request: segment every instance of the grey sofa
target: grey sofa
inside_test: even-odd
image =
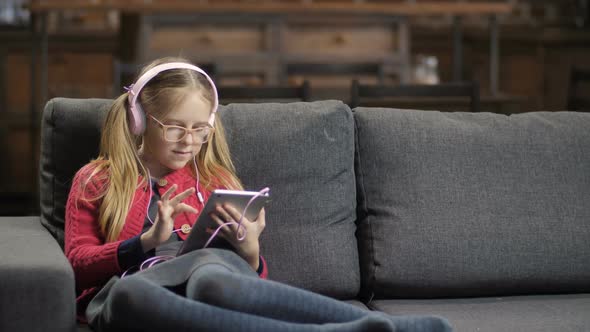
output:
[[[532,113],[509,116],[485,113],[447,113],[390,109],[350,108],[337,100],[308,103],[278,104],[231,104],[220,109],[238,171],[248,189],[271,188],[272,201],[267,210],[267,227],[262,238],[262,249],[269,266],[270,278],[337,298],[373,310],[381,310],[393,314],[432,314],[446,317],[457,331],[590,331],[590,113]],[[58,98],[48,102],[43,116],[40,167],[41,217],[0,218],[0,331],[72,331],[83,328],[75,324],[74,275],[59,245],[63,243],[64,208],[71,179],[76,170],[96,155],[101,123],[111,101],[94,99],[79,100]]]

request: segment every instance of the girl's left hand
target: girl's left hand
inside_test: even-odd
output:
[[[259,237],[265,227],[265,212],[263,208],[255,221],[251,221],[244,217],[241,225],[238,230],[238,222],[242,216],[241,212],[237,211],[233,206],[228,205],[217,206],[215,212],[210,215],[220,226],[228,222],[232,222],[232,224],[226,225],[219,231],[218,235],[228,241],[236,250],[239,255],[251,265],[254,270],[257,270],[259,266]],[[241,240],[237,239],[245,234],[245,239]],[[210,232],[213,233],[215,229]]]

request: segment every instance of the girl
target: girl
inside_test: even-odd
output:
[[[215,84],[204,71],[182,59],[159,59],[147,66],[133,85],[115,101],[104,123],[98,158],[83,167],[74,177],[66,209],[66,254],[74,269],[76,280],[78,315],[87,319],[92,328],[99,331],[135,330],[140,331],[195,331],[199,330],[214,331],[243,330],[248,331],[383,331],[448,329],[446,322],[437,318],[422,318],[394,317],[364,310],[326,297],[267,280],[267,266],[260,254],[259,237],[265,226],[265,211],[261,211],[256,220],[242,219],[243,232],[234,223],[242,218],[241,212],[230,206],[219,206],[212,217],[221,227],[219,235],[231,244],[235,250],[213,249],[196,250],[146,269],[140,267],[152,265],[163,249],[178,248],[187,235],[212,191],[218,188],[243,189],[231,161],[222,125],[216,115],[218,99]],[[246,236],[239,241],[238,233]]]

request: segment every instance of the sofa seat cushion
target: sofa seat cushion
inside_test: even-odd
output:
[[[0,217],[0,331],[73,331],[75,324],[75,299],[74,274],[70,265],[56,241],[40,222],[39,217]]]
[[[497,296],[548,293],[590,293],[590,114],[569,112],[535,112],[508,116],[489,113],[448,113],[376,108],[358,108],[354,111],[357,141],[357,179],[359,198],[359,242],[364,293],[375,298],[411,298]]]
[[[477,298],[424,300],[376,300],[370,303],[369,308],[395,315],[436,315],[444,317],[450,322],[456,332],[469,331],[487,332],[506,331],[532,332],[575,331],[588,331],[590,327],[590,294],[576,294],[572,295],[547,295]]]

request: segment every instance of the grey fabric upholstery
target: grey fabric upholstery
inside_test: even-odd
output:
[[[90,332],[92,331],[88,324],[79,323],[77,327],[76,332]]]
[[[358,300],[345,300],[342,302],[345,302],[349,304],[351,304],[358,307],[363,309],[370,310],[364,303]]]
[[[323,102],[280,104],[273,103],[259,104],[231,104],[220,111],[227,133],[230,147],[237,170],[247,189],[258,190],[265,186],[270,186],[272,200],[267,209],[267,227],[261,238],[262,251],[268,262],[270,278],[342,299],[353,298],[358,292],[360,281],[355,228],[354,135],[352,114],[347,105],[337,101],[321,101]]]
[[[558,331],[579,332],[590,330],[590,294],[574,294],[570,295],[555,295],[545,296],[541,295],[525,296],[427,300],[375,300],[369,305],[373,309],[396,315],[430,314],[437,315],[447,318],[455,332],[473,332],[521,331],[552,332]]]
[[[530,113],[509,116],[487,113],[447,113],[404,110],[356,108],[354,113],[357,132],[357,182],[359,194],[359,239],[364,294],[377,298],[405,298],[582,292],[590,292],[590,152],[590,114],[576,113]]]
[[[100,136],[100,131],[106,112],[112,103],[112,100],[100,99],[76,99],[56,98],[49,101],[46,105],[42,120],[40,163],[40,199],[41,221],[63,247],[65,207],[73,177],[80,168],[98,155]]]
[[[270,186],[272,199],[267,209],[267,227],[261,239],[262,251],[269,264],[270,278],[341,299],[363,308],[357,297],[362,284],[362,295],[372,299],[368,307],[394,314],[439,315],[448,318],[458,331],[587,331],[590,308],[590,166],[590,113],[534,113],[509,116],[488,114],[452,113],[357,108],[354,113],[340,101],[324,101],[311,103],[275,104],[234,104],[221,107],[219,116],[224,122],[233,159],[247,190]],[[56,98],[48,103],[43,116],[40,161],[41,218],[0,218],[0,331],[75,331],[74,275],[58,244],[63,244],[64,208],[74,172],[97,155],[101,125],[112,100]],[[572,292],[580,294],[515,296],[521,294],[563,294]],[[87,331],[87,326],[78,326],[78,331]]]
[[[71,267],[58,244],[48,231],[42,226],[38,217],[0,217],[0,331],[73,331],[75,327],[75,300],[74,275]]]

